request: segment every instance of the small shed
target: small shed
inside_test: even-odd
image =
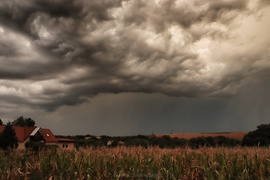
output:
[[[58,138],[58,147],[66,150],[74,150],[75,148],[74,143],[75,141],[71,139],[65,138]]]

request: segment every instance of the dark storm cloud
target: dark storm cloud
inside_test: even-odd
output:
[[[24,1],[5,1],[0,3],[0,86],[0,91],[14,97],[18,92],[22,92],[20,98],[31,99],[26,104],[52,110],[63,105],[76,105],[99,93],[114,93],[129,92],[160,93],[172,96],[221,96],[234,94],[238,87],[250,78],[256,78],[262,69],[269,69],[269,56],[265,51],[269,44],[269,37],[254,42],[254,46],[245,45],[252,42],[253,34],[268,35],[263,31],[259,32],[255,29],[251,35],[245,32],[238,32],[237,29],[245,30],[240,21],[247,18],[247,26],[253,11],[249,1],[242,0],[200,1],[182,1],[170,0],[160,1],[124,0],[120,1],[98,0],[91,1],[55,0],[46,1],[36,0],[26,0]],[[261,6],[258,11],[268,17]],[[268,63],[268,67],[263,66]]]

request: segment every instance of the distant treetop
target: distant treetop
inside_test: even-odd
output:
[[[30,118],[25,118],[22,116],[20,116],[20,117],[13,121],[12,124],[12,125],[26,127],[35,126],[35,121]]]

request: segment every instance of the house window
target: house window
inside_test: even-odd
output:
[[[62,148],[68,148],[68,144],[62,144]]]

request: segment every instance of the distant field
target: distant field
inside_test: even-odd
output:
[[[248,132],[222,132],[220,133],[191,133],[175,134],[156,134],[157,137],[160,137],[166,135],[170,136],[172,138],[176,137],[179,138],[188,139],[200,137],[207,137],[212,136],[210,137],[220,136],[224,136],[230,138],[241,140],[243,139],[244,135],[248,134],[246,133]]]
[[[155,147],[150,148],[134,147],[125,147],[109,148],[103,147],[101,148],[92,148],[80,149],[76,151],[70,151],[56,150],[42,151],[35,153],[28,151],[14,151],[6,152],[0,151],[0,179],[87,179],[157,179],[181,179],[185,180],[200,179],[269,179],[270,175],[270,148],[208,148],[192,149],[188,148],[166,149],[162,149]]]

